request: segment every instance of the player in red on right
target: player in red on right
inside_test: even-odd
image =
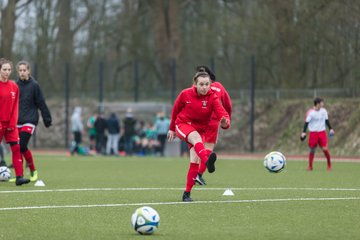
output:
[[[216,81],[216,77],[212,70],[206,66],[198,66],[196,69],[197,72],[205,72],[209,74],[211,82],[211,90],[218,96],[221,103],[231,119],[232,111],[232,104],[231,99],[228,93],[224,87],[220,82]],[[210,152],[213,151],[217,141],[219,129],[219,122],[217,119],[215,114],[213,113],[210,123],[208,125],[205,135],[205,140],[204,144],[206,149]],[[206,185],[206,181],[204,180],[203,175],[206,170],[206,165],[200,162],[199,170],[196,178],[196,182],[200,185]]]
[[[327,160],[327,170],[331,171],[332,167],[330,154],[328,148],[328,144],[326,130],[326,125],[329,129],[329,135],[332,136],[334,135],[334,131],[331,126],[328,117],[328,113],[324,106],[324,100],[321,98],[314,98],[314,106],[312,110],[308,111],[303,129],[300,138],[303,142],[305,140],[307,128],[309,128],[310,133],[309,134],[309,139],[308,144],[310,149],[309,154],[309,162],[307,170],[312,172],[313,168],[313,164],[316,148],[318,144],[321,147],[325,156]]]

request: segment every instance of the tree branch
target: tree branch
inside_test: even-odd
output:
[[[92,6],[90,6],[89,2],[86,0],[81,1],[86,5],[87,10],[87,14],[86,15],[72,31],[73,35],[74,34],[83,26],[87,23],[90,18],[91,15],[93,11]]]

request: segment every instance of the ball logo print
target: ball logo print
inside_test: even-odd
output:
[[[8,181],[11,177],[11,173],[10,169],[5,166],[1,166],[3,167],[0,167],[0,181]]]
[[[271,152],[265,156],[264,161],[264,166],[269,172],[273,173],[277,173],[282,171],[285,167],[286,163],[286,159],[284,155],[280,152],[273,151],[275,152]]]
[[[159,227],[160,217],[158,213],[153,208],[146,206],[136,209],[131,218],[131,221],[133,229],[140,234],[147,235],[153,234],[158,228]]]

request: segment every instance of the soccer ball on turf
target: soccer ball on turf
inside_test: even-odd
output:
[[[271,152],[265,156],[264,161],[264,165],[266,169],[270,172],[275,173],[277,173],[281,171],[285,168],[286,163],[286,159],[284,155],[280,152],[279,152],[273,151],[275,152]]]
[[[153,208],[146,206],[145,206],[137,209],[136,209],[131,218],[131,221],[133,229],[137,232],[141,234],[147,235],[151,234],[156,231],[159,226],[160,218],[159,214]]]
[[[0,181],[8,181],[11,177],[11,172],[9,168],[5,166],[1,166],[3,167],[0,167]]]

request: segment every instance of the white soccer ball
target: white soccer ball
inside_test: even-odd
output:
[[[286,159],[284,155],[280,152],[274,151],[275,152],[271,152],[265,156],[264,161],[264,165],[266,169],[270,172],[275,173],[277,173],[281,171],[285,168],[286,163]]]
[[[133,229],[140,234],[149,235],[153,233],[158,229],[160,221],[160,217],[156,210],[148,206],[144,206],[137,209],[136,209],[131,218],[131,221]]]
[[[11,177],[11,172],[9,168],[5,166],[1,166],[3,167],[0,167],[0,181],[8,181]]]

